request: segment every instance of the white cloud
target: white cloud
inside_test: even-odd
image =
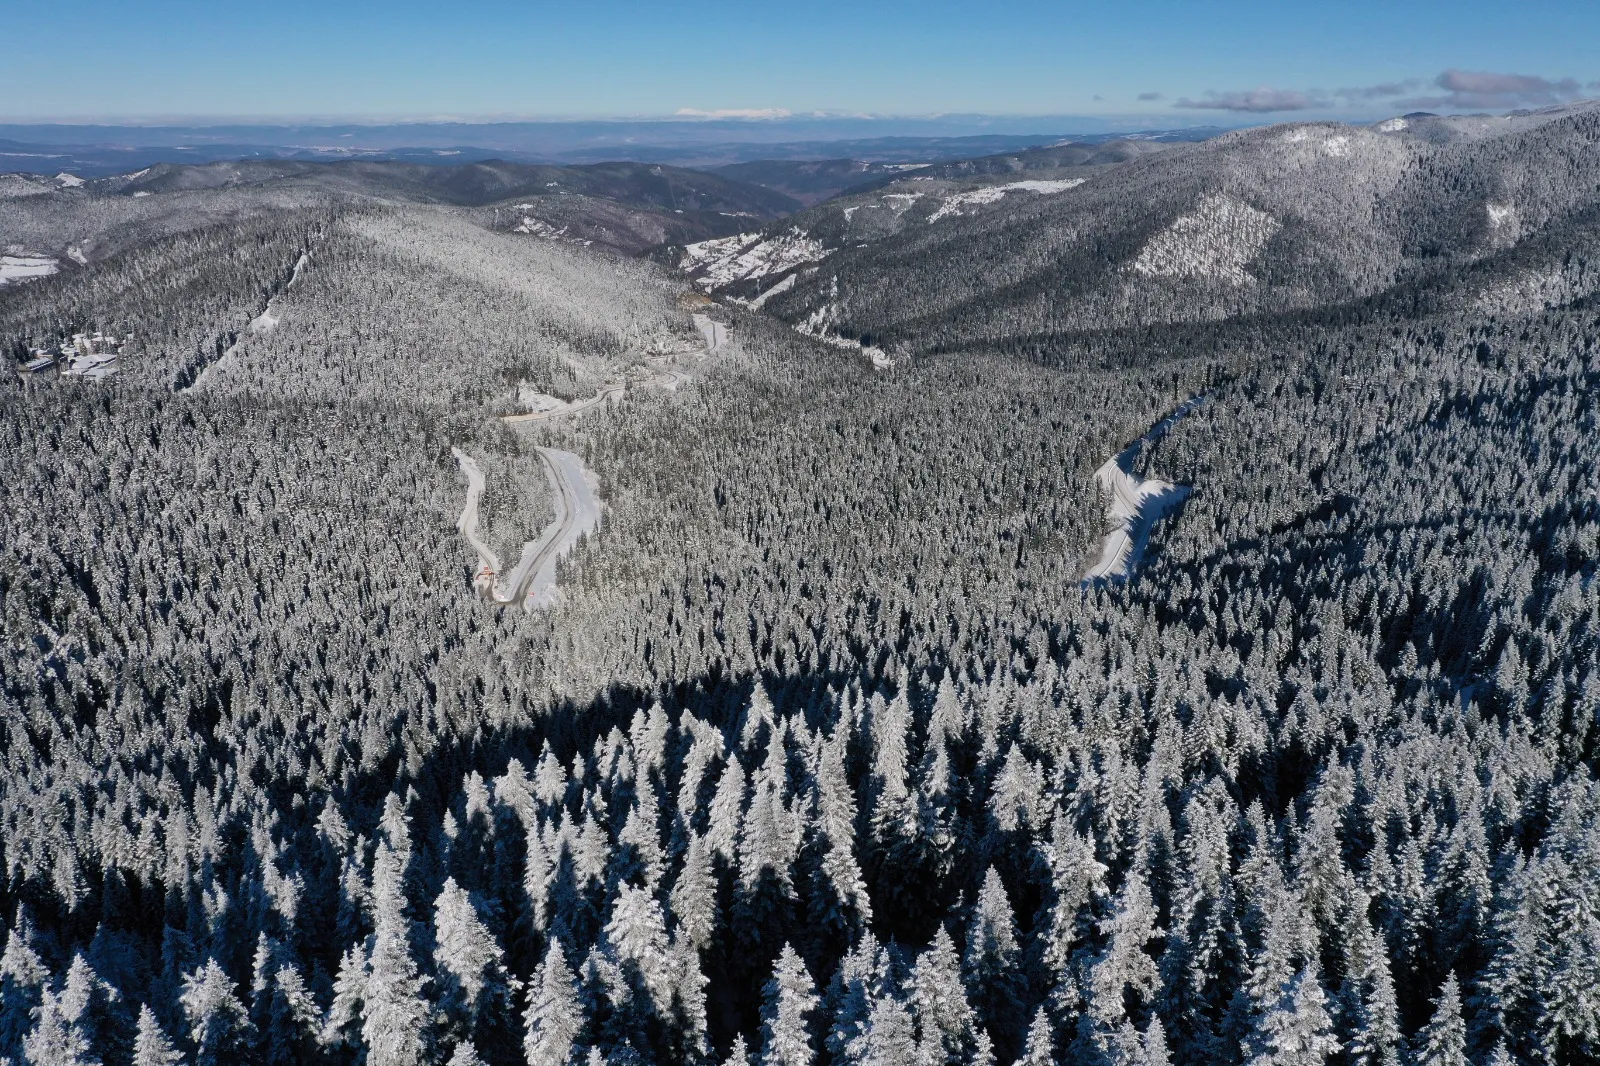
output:
[[[676,117],[715,119],[779,119],[791,117],[792,113],[788,110],[775,108],[759,109],[740,108],[709,110],[703,110],[691,108],[680,108],[675,113]]]
[[[1553,80],[1538,76],[1509,73],[1478,72],[1450,69],[1440,74],[1433,83],[1445,93],[1441,95],[1414,97],[1400,102],[1406,106],[1423,109],[1456,110],[1491,110],[1547,106],[1577,99],[1581,92],[1581,85],[1573,78]]]
[[[1285,90],[1262,87],[1250,90],[1223,92],[1210,91],[1200,99],[1181,98],[1172,105],[1177,108],[1257,113],[1315,110],[1329,107],[1329,102],[1319,96],[1297,90]]]
[[[1500,110],[1546,106],[1579,99],[1583,86],[1574,78],[1551,79],[1535,75],[1467,71],[1449,68],[1430,82],[1441,93],[1421,95],[1427,83],[1416,79],[1337,89],[1278,89],[1267,87],[1236,91],[1209,91],[1199,99],[1181,98],[1171,105],[1177,108],[1255,113],[1307,111],[1387,101],[1404,108],[1428,110]],[[1600,88],[1599,82],[1589,88]]]

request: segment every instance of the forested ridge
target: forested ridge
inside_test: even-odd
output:
[[[1064,332],[923,356],[886,371],[753,312],[714,307],[735,343],[696,353],[685,282],[650,264],[485,229],[453,207],[319,207],[165,238],[0,296],[0,329],[14,348],[90,326],[135,335],[120,374],[102,383],[10,377],[0,387],[0,627],[0,1060],[46,1064],[1029,1063],[1393,1066],[1567,1066],[1600,1060],[1600,627],[1596,313],[1588,217],[1576,213],[1361,300],[1336,291],[1324,307]],[[502,553],[549,518],[534,445],[572,450],[594,471],[607,507],[603,528],[561,565],[557,606],[529,615],[476,597],[453,446],[480,456],[491,483],[490,528]],[[1193,396],[1204,402],[1140,452],[1135,473],[1193,487],[1127,581],[1082,581],[1105,524],[1093,470]],[[666,360],[689,377],[561,421],[502,424],[523,388],[575,399]],[[250,329],[271,296],[277,323]]]

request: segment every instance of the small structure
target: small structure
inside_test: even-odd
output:
[[[97,331],[73,335],[69,344],[53,343],[45,347],[33,349],[18,371],[26,375],[35,376],[53,371],[61,377],[77,377],[98,381],[116,374],[120,368],[121,349],[129,337],[120,338]]]

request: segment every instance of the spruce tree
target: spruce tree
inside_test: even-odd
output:
[[[138,1016],[132,1062],[132,1066],[177,1066],[184,1058],[175,1049],[148,1004],[142,1004]]]
[[[991,865],[977,898],[968,928],[968,940],[963,969],[970,1001],[983,1028],[992,1035],[1003,1059],[1008,1052],[1015,1054],[1015,1038],[1021,1034],[1023,1013],[1022,989],[1017,928],[1009,897],[997,871]]]
[[[391,839],[402,843],[404,851],[389,843],[380,844],[374,866],[372,894],[374,923],[362,1008],[362,1039],[367,1047],[367,1066],[417,1066],[426,1059],[429,1034],[427,1005],[423,997],[424,985],[411,946],[411,924],[403,891],[405,856],[409,854],[409,840],[398,813],[398,806],[393,804],[385,819],[398,825],[388,829]]]
[[[1248,1062],[1248,1066],[1321,1066],[1339,1051],[1326,1005],[1326,998],[1314,969],[1305,969],[1298,972],[1286,985],[1278,1003],[1261,1018],[1253,1044],[1255,1049]]]
[[[936,932],[933,941],[917,960],[911,975],[910,1002],[924,1061],[932,1063],[945,1062],[953,1064],[965,1062],[975,1047],[976,1016],[970,1005],[961,979],[960,960],[948,931],[942,924]]]
[[[816,1059],[809,1018],[820,1004],[815,987],[804,963],[790,945],[785,944],[777,960],[772,977],[763,991],[761,1066],[810,1066]]]
[[[434,959],[438,982],[439,1007],[454,1040],[473,1039],[483,1028],[503,1026],[511,1014],[511,1002],[515,989],[514,979],[506,973],[501,949],[482,920],[471,896],[451,878],[447,878],[434,907]]]
[[[196,1049],[195,1066],[229,1066],[248,1054],[254,1043],[255,1033],[246,1009],[235,993],[233,984],[215,959],[210,959],[186,979],[180,1000],[190,1027],[190,1038]]]
[[[568,963],[560,939],[552,938],[543,960],[536,969],[530,982],[528,1007],[525,1016],[523,1050],[527,1066],[566,1066],[572,1058],[584,1023],[579,1004],[576,979]]]
[[[1418,1066],[1471,1066],[1467,1053],[1467,1032],[1461,1009],[1461,1002],[1458,983],[1453,973],[1446,980],[1439,993],[1432,1018],[1417,1036],[1415,1061]]]

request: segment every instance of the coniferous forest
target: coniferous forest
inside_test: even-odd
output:
[[[1600,1061],[1600,164],[1593,110],[1496,138],[1411,139],[1283,172],[1281,126],[1097,165],[1078,187],[995,196],[836,259],[798,260],[720,291],[650,257],[492,224],[492,212],[339,185],[218,186],[203,224],[118,232],[105,257],[0,291],[0,336],[14,363],[96,329],[127,339],[112,377],[9,372],[0,383],[0,1062],[21,1066],[748,1064],[1198,1066],[1573,1066]],[[454,448],[484,471],[477,533],[505,566],[573,505],[540,463],[569,452],[605,506],[599,525],[554,561],[553,585],[531,610],[487,596],[463,517],[469,486]],[[1118,456],[1129,481],[1188,488],[1112,577],[1086,579],[1118,502],[1095,475]],[[5,206],[36,228],[126,193]],[[1347,179],[1341,193],[1293,215],[1305,188]],[[1126,192],[1160,186],[1169,206],[1141,216]],[[1365,228],[1322,245],[1345,210]],[[959,254],[917,244],[945,226]],[[981,265],[1027,261],[1010,283]]]

